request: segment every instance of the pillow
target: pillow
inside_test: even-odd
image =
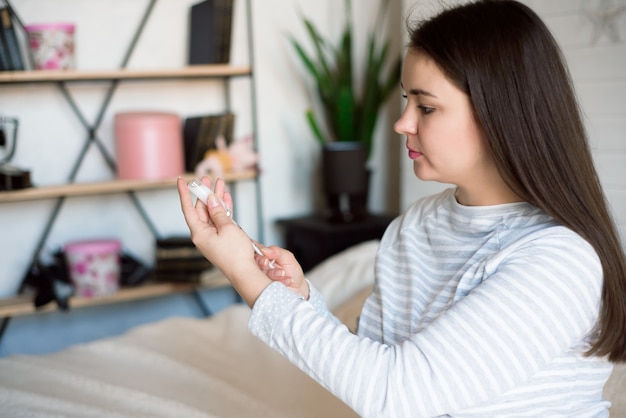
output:
[[[372,240],[358,244],[330,257],[319,264],[304,275],[323,296],[329,309],[334,311],[344,304],[350,301],[353,296],[357,295],[365,289],[371,289],[374,282],[374,268],[376,253],[380,244],[380,240]]]
[[[368,286],[360,291],[333,311],[333,314],[355,334],[357,331],[359,318],[366,298],[371,294],[373,286]]]

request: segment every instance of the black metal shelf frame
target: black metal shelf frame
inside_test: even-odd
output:
[[[89,123],[68,89],[67,84],[74,81],[49,80],[55,84],[86,131],[87,136],[68,176],[67,183],[74,183],[82,163],[90,147],[95,145],[109,168],[114,172],[116,171],[116,161],[108,152],[97,135],[104,116],[119,85],[120,79],[111,78],[103,81],[110,83],[93,123]],[[67,197],[61,196],[56,199],[54,207],[49,215],[32,256],[31,263],[28,270],[32,269],[36,264],[53,226]],[[137,28],[120,64],[119,69],[126,68],[139,39],[156,4],[157,0],[149,0]],[[250,83],[250,100],[254,145],[258,148],[257,136],[256,89],[253,69],[248,76]],[[148,228],[156,238],[160,238],[160,234],[139,200],[135,192],[129,191],[126,193]],[[246,0],[246,12],[249,60],[251,69],[254,61],[251,0]],[[256,177],[255,182],[256,203],[259,241],[263,241],[263,219],[260,180]],[[206,78],[218,78],[223,80],[224,102],[226,112],[231,109],[230,75],[213,75]],[[24,30],[24,26],[16,10],[9,0],[5,0],[6,5],[11,9],[19,26]],[[234,182],[231,186],[234,196],[236,184]]]

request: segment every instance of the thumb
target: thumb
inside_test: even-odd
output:
[[[265,257],[276,262],[278,264],[282,266],[286,266],[294,264],[295,258],[291,252],[278,246],[273,245],[266,247],[262,247],[262,252],[264,253]]]
[[[226,224],[231,224],[232,222],[231,218],[227,214],[226,210],[215,194],[211,193],[208,197],[207,202],[208,212],[210,217],[212,221],[218,228]]]

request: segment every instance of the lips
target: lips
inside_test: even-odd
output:
[[[414,160],[418,158],[423,155],[421,152],[414,150],[407,146],[408,151],[408,155],[410,159]]]

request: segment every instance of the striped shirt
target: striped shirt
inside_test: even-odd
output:
[[[455,201],[453,188],[416,202],[389,226],[381,242],[376,261],[376,279],[374,290],[363,307],[357,336],[352,334],[329,313],[314,288],[308,303],[278,282],[268,286],[256,302],[249,321],[249,329],[364,417],[607,417],[609,404],[602,399],[602,389],[613,367],[604,359],[584,356],[598,315],[602,285],[602,269],[596,253],[585,240],[530,204],[520,203],[478,207],[462,206]]]

